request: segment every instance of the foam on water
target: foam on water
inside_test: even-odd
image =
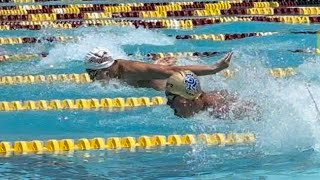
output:
[[[212,83],[206,85],[205,89],[226,89],[239,95],[240,99],[250,99],[257,103],[262,110],[263,114],[260,120],[256,122],[246,123],[244,127],[238,129],[252,129],[257,135],[259,140],[258,143],[259,148],[266,154],[283,153],[293,151],[300,151],[317,146],[319,139],[318,129],[320,125],[318,119],[318,115],[313,102],[306,88],[307,77],[311,77],[316,76],[316,72],[320,70],[319,64],[306,62],[297,70],[302,73],[296,76],[283,79],[279,79],[272,77],[268,74],[268,69],[264,67],[261,63],[256,60],[258,57],[248,55],[237,52],[235,56],[236,60],[230,69],[235,68],[239,70],[234,80],[229,80],[216,76],[205,78]],[[309,81],[311,91],[316,101],[320,96],[320,86],[313,81]],[[305,70],[311,68],[310,72]],[[269,57],[259,57],[259,59]]]
[[[299,74],[293,77],[277,79],[269,75],[269,69],[256,58],[269,60],[269,57],[263,57],[256,55],[250,55],[236,50],[234,59],[236,59],[229,69],[237,69],[238,71],[234,79],[227,79],[221,76],[215,76],[201,77],[201,82],[210,82],[208,83],[203,83],[203,88],[207,91],[215,89],[226,89],[231,92],[236,94],[242,100],[250,100],[257,103],[262,113],[258,120],[247,119],[242,121],[236,120],[220,120],[212,118],[206,113],[201,113],[193,118],[197,123],[192,124],[194,132],[251,132],[256,134],[257,138],[256,144],[252,147],[224,147],[222,152],[216,148],[213,152],[202,145],[192,146],[192,150],[186,155],[188,164],[192,165],[193,170],[203,170],[210,167],[213,163],[218,169],[221,167],[230,167],[229,160],[239,159],[240,162],[248,157],[255,157],[274,156],[279,155],[284,156],[303,152],[308,150],[315,151],[319,151],[320,143],[319,144],[320,137],[319,130],[320,124],[319,117],[314,104],[306,88],[306,81],[311,78],[316,78],[317,73],[320,69],[319,63],[307,61],[298,68]],[[316,81],[309,81],[310,89],[315,100],[319,103],[320,93],[320,87]],[[311,71],[306,71],[311,67]],[[313,57],[312,59],[319,59]]]
[[[39,63],[45,67],[56,68],[60,68],[68,64],[65,62],[76,61],[83,61],[83,59],[88,52],[95,47],[103,47],[108,49],[113,57],[117,59],[124,58],[129,59],[124,51],[122,46],[127,45],[144,45],[144,44],[161,46],[170,45],[174,44],[174,40],[161,33],[147,30],[143,29],[125,28],[113,27],[97,29],[93,31],[88,31],[79,30],[82,34],[80,41],[76,43],[58,44],[49,51],[49,56]]]

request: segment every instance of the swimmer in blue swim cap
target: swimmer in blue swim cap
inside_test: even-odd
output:
[[[229,53],[219,61],[212,65],[201,65],[179,66],[174,66],[175,59],[169,58],[164,59],[153,64],[130,60],[116,59],[113,58],[108,50],[101,48],[95,48],[86,55],[85,60],[85,67],[87,72],[92,80],[107,81],[114,78],[119,79],[135,87],[146,87],[153,88],[157,90],[165,90],[166,79],[170,77],[173,73],[185,70],[191,70],[196,74],[200,76],[208,75],[217,73],[229,66],[233,53]]]
[[[229,94],[226,90],[205,92],[201,88],[200,81],[197,76],[197,75],[192,72],[187,70],[174,73],[169,77],[167,81],[165,93],[167,98],[167,105],[171,107],[174,111],[175,115],[181,117],[190,117],[202,111],[208,111],[209,113],[217,118],[223,119],[228,117],[232,114],[236,119],[242,119],[245,117],[251,116],[255,113],[260,113],[256,109],[256,105],[251,102],[242,102],[237,98],[233,95]]]

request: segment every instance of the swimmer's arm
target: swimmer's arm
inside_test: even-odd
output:
[[[200,76],[214,74],[228,67],[233,53],[229,53],[217,63],[213,65],[209,66],[210,65],[201,65],[179,66],[167,66],[161,65],[149,64],[138,62],[128,62],[124,65],[125,71],[124,70],[125,77],[129,79],[142,80],[162,79],[166,79],[170,77],[173,73],[185,70],[189,70]]]
[[[182,66],[177,66],[172,68],[175,68],[174,71],[189,70],[193,72],[199,76],[203,76],[208,75],[215,74],[229,67],[229,66],[233,53],[231,52],[230,54],[229,52],[226,56],[221,59],[216,63],[210,66],[206,65],[200,65]]]

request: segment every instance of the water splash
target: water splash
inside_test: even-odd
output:
[[[170,45],[174,44],[174,40],[159,32],[149,31],[142,29],[111,27],[105,27],[107,28],[95,29],[90,31],[83,29],[80,31],[82,35],[80,40],[76,43],[58,44],[53,48],[49,52],[49,56],[39,63],[44,67],[57,68],[68,66],[68,62],[77,61],[82,62],[87,52],[95,47],[103,47],[108,49],[113,57],[117,59],[124,58],[129,58],[124,51],[122,45],[141,45],[145,44],[161,46]]]
[[[202,84],[205,91],[224,89],[236,94],[242,100],[251,100],[257,103],[263,114],[258,121],[250,121],[252,120],[240,121],[231,120],[224,121],[215,119],[211,117],[206,113],[202,113],[193,118],[198,122],[192,125],[195,132],[219,132],[223,130],[226,132],[254,132],[257,136],[257,142],[255,146],[255,153],[267,155],[284,154],[294,152],[301,152],[310,149],[319,151],[320,143],[319,124],[317,116],[317,112],[305,86],[307,80],[311,84],[310,88],[315,99],[320,103],[320,86],[318,80],[317,73],[320,69],[318,61],[311,60],[307,61],[298,68],[299,74],[293,77],[283,78],[280,79],[270,76],[269,71],[261,59],[268,61],[269,57],[260,57],[258,54],[235,51],[235,60],[229,69],[238,69],[235,78],[231,79],[227,79],[221,76],[209,76],[200,78],[202,82],[210,82]],[[195,146],[188,156],[192,157],[191,162],[201,162],[204,167],[208,161],[202,158],[208,156],[207,151],[202,149],[206,147]],[[219,158],[212,157],[210,161],[215,161],[219,162]],[[237,147],[232,148],[237,150]]]

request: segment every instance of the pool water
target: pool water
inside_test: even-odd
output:
[[[49,52],[48,57],[31,61],[1,63],[0,70],[1,75],[49,74],[66,73],[84,73],[83,58],[88,51],[96,46],[108,48],[115,57],[129,59],[138,58],[142,61],[152,62],[138,55],[155,52],[202,51],[233,51],[234,55],[230,68],[237,71],[235,78],[226,78],[219,74],[200,78],[204,90],[226,89],[243,99],[255,101],[261,107],[262,115],[258,120],[253,118],[242,120],[233,119],[221,120],[212,118],[206,113],[201,113],[192,118],[184,119],[175,117],[172,110],[166,106],[136,108],[123,111],[110,112],[103,110],[34,111],[0,112],[0,139],[8,141],[29,140],[38,139],[43,140],[68,138],[119,137],[128,136],[214,133],[251,132],[256,134],[257,140],[254,144],[227,146],[223,147],[199,145],[150,149],[90,151],[81,151],[56,155],[52,154],[36,155],[22,155],[0,158],[0,177],[18,179],[34,178],[47,179],[179,179],[315,179],[320,177],[319,131],[320,121],[314,104],[306,88],[307,82],[316,101],[320,103],[320,83],[318,73],[320,69],[319,57],[314,54],[300,53],[292,53],[287,50],[316,48],[317,37],[313,34],[293,34],[289,31],[319,30],[320,25],[289,25],[277,23],[236,22],[198,27],[192,30],[173,29],[169,30],[162,29],[150,30],[127,27],[92,27],[69,30],[50,30],[30,31],[22,30],[1,32],[1,36],[33,36],[37,37],[74,35],[82,37],[80,41],[65,43],[47,43],[0,46],[0,52],[4,54],[33,53],[45,51]],[[163,92],[144,88],[136,89],[113,80],[110,86],[104,87],[96,83],[86,84],[77,84],[65,83],[0,86],[0,101],[54,99],[62,99],[118,97],[164,96]],[[229,41],[215,42],[207,40],[177,40],[169,35],[265,32],[281,32],[280,34],[262,37],[253,37]],[[269,69],[278,67],[297,67],[298,75],[280,79],[269,76]],[[193,59],[180,58],[177,64],[212,64],[222,56]],[[136,55],[128,57],[132,53]]]

